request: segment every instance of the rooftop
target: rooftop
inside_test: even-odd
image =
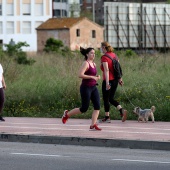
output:
[[[70,28],[75,24],[79,22],[84,19],[87,19],[84,17],[81,17],[77,18],[51,18],[49,19],[38,27],[37,29],[68,29]]]

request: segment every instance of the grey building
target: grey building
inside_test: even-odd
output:
[[[95,3],[96,1],[94,8],[95,6],[94,12],[95,10],[95,22],[96,22],[101,25],[104,25],[104,2],[120,2],[124,3],[122,2],[129,3],[165,3],[168,1],[166,0],[94,0]]]

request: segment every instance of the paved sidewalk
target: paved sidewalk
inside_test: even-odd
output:
[[[99,123],[99,127],[101,127],[103,131],[89,131],[91,120],[83,119],[69,119],[66,124],[62,124],[61,119],[51,118],[36,118],[6,117],[4,122],[0,122],[0,141],[26,142],[57,144],[92,146],[115,147],[137,149],[151,149],[166,150],[170,150],[170,122],[159,122],[151,123],[153,122],[143,123],[139,123],[136,121],[127,121],[123,123],[119,120],[114,120],[110,123]]]

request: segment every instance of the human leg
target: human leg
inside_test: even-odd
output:
[[[2,109],[3,111],[5,97],[4,96],[4,92],[3,88],[0,88],[0,121],[5,121],[5,120],[2,116]]]
[[[98,90],[96,87],[97,86],[93,87],[92,86],[91,99],[91,100],[93,104],[94,110],[92,114],[92,120],[91,124],[90,129],[101,130],[100,127],[99,129],[97,125],[96,125],[100,109],[100,98]]]
[[[100,130],[98,131],[102,130],[102,129],[98,127],[96,123],[98,118],[99,112],[99,110],[94,110],[92,114],[92,122],[90,128],[90,130]]]
[[[100,123],[104,122],[109,123],[111,123],[109,109],[110,111],[110,104],[109,100],[110,94],[110,90],[106,90],[106,81],[103,81],[102,84],[102,92],[103,100],[104,104],[105,116],[103,119],[99,120]]]
[[[65,124],[69,117],[73,116],[74,115],[82,113],[80,112],[80,108],[75,108],[71,110],[72,111],[65,110],[63,116],[62,115],[62,120],[63,124]]]
[[[109,102],[113,105],[119,110],[120,114],[120,115],[122,118],[122,122],[126,121],[127,117],[127,110],[123,109],[119,102],[114,99],[115,93],[117,89],[118,84],[118,80],[112,80],[111,82],[110,80],[111,86],[109,100]]]
[[[105,113],[108,112],[108,116],[109,116],[110,104],[109,102],[110,90],[106,90],[106,81],[103,81],[102,84],[102,94],[103,98],[104,106]]]
[[[64,125],[68,119],[69,118],[74,115],[80,114],[86,112],[89,106],[90,100],[90,92],[88,88],[89,87],[83,86],[80,87],[81,100],[82,106],[79,108],[75,108],[69,111],[67,110],[65,110],[63,115],[62,117],[62,121]]]

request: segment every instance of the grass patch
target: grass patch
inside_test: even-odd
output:
[[[80,99],[79,88],[81,81],[78,77],[78,70],[84,58],[77,52],[73,55],[64,56],[57,54],[44,54],[33,56],[33,58],[36,62],[32,65],[19,65],[9,59],[3,58],[1,61],[5,71],[5,77],[7,88],[5,92],[6,98],[4,110],[4,115],[9,116],[43,117],[61,117],[64,109],[71,109],[75,107],[79,107],[81,103]],[[154,104],[156,108],[155,117],[155,121],[170,121],[170,91],[168,90],[170,86],[170,82],[168,77],[170,77],[170,59],[169,54],[155,54],[151,56],[147,55],[143,56],[130,56],[121,52],[119,56],[123,71],[124,87],[119,86],[116,95],[116,99],[118,99],[123,107],[127,109],[129,113],[128,119],[137,119],[132,113],[134,106],[139,106],[142,108],[149,108]],[[104,111],[101,90],[102,80],[100,80],[98,88],[101,96],[101,110],[99,118],[104,117]],[[118,111],[112,106],[110,111],[112,119],[120,119]],[[86,114],[76,116],[76,118],[91,118],[92,109],[92,104]],[[97,65],[99,74],[102,75],[100,68],[100,55],[96,55],[95,61]]]

